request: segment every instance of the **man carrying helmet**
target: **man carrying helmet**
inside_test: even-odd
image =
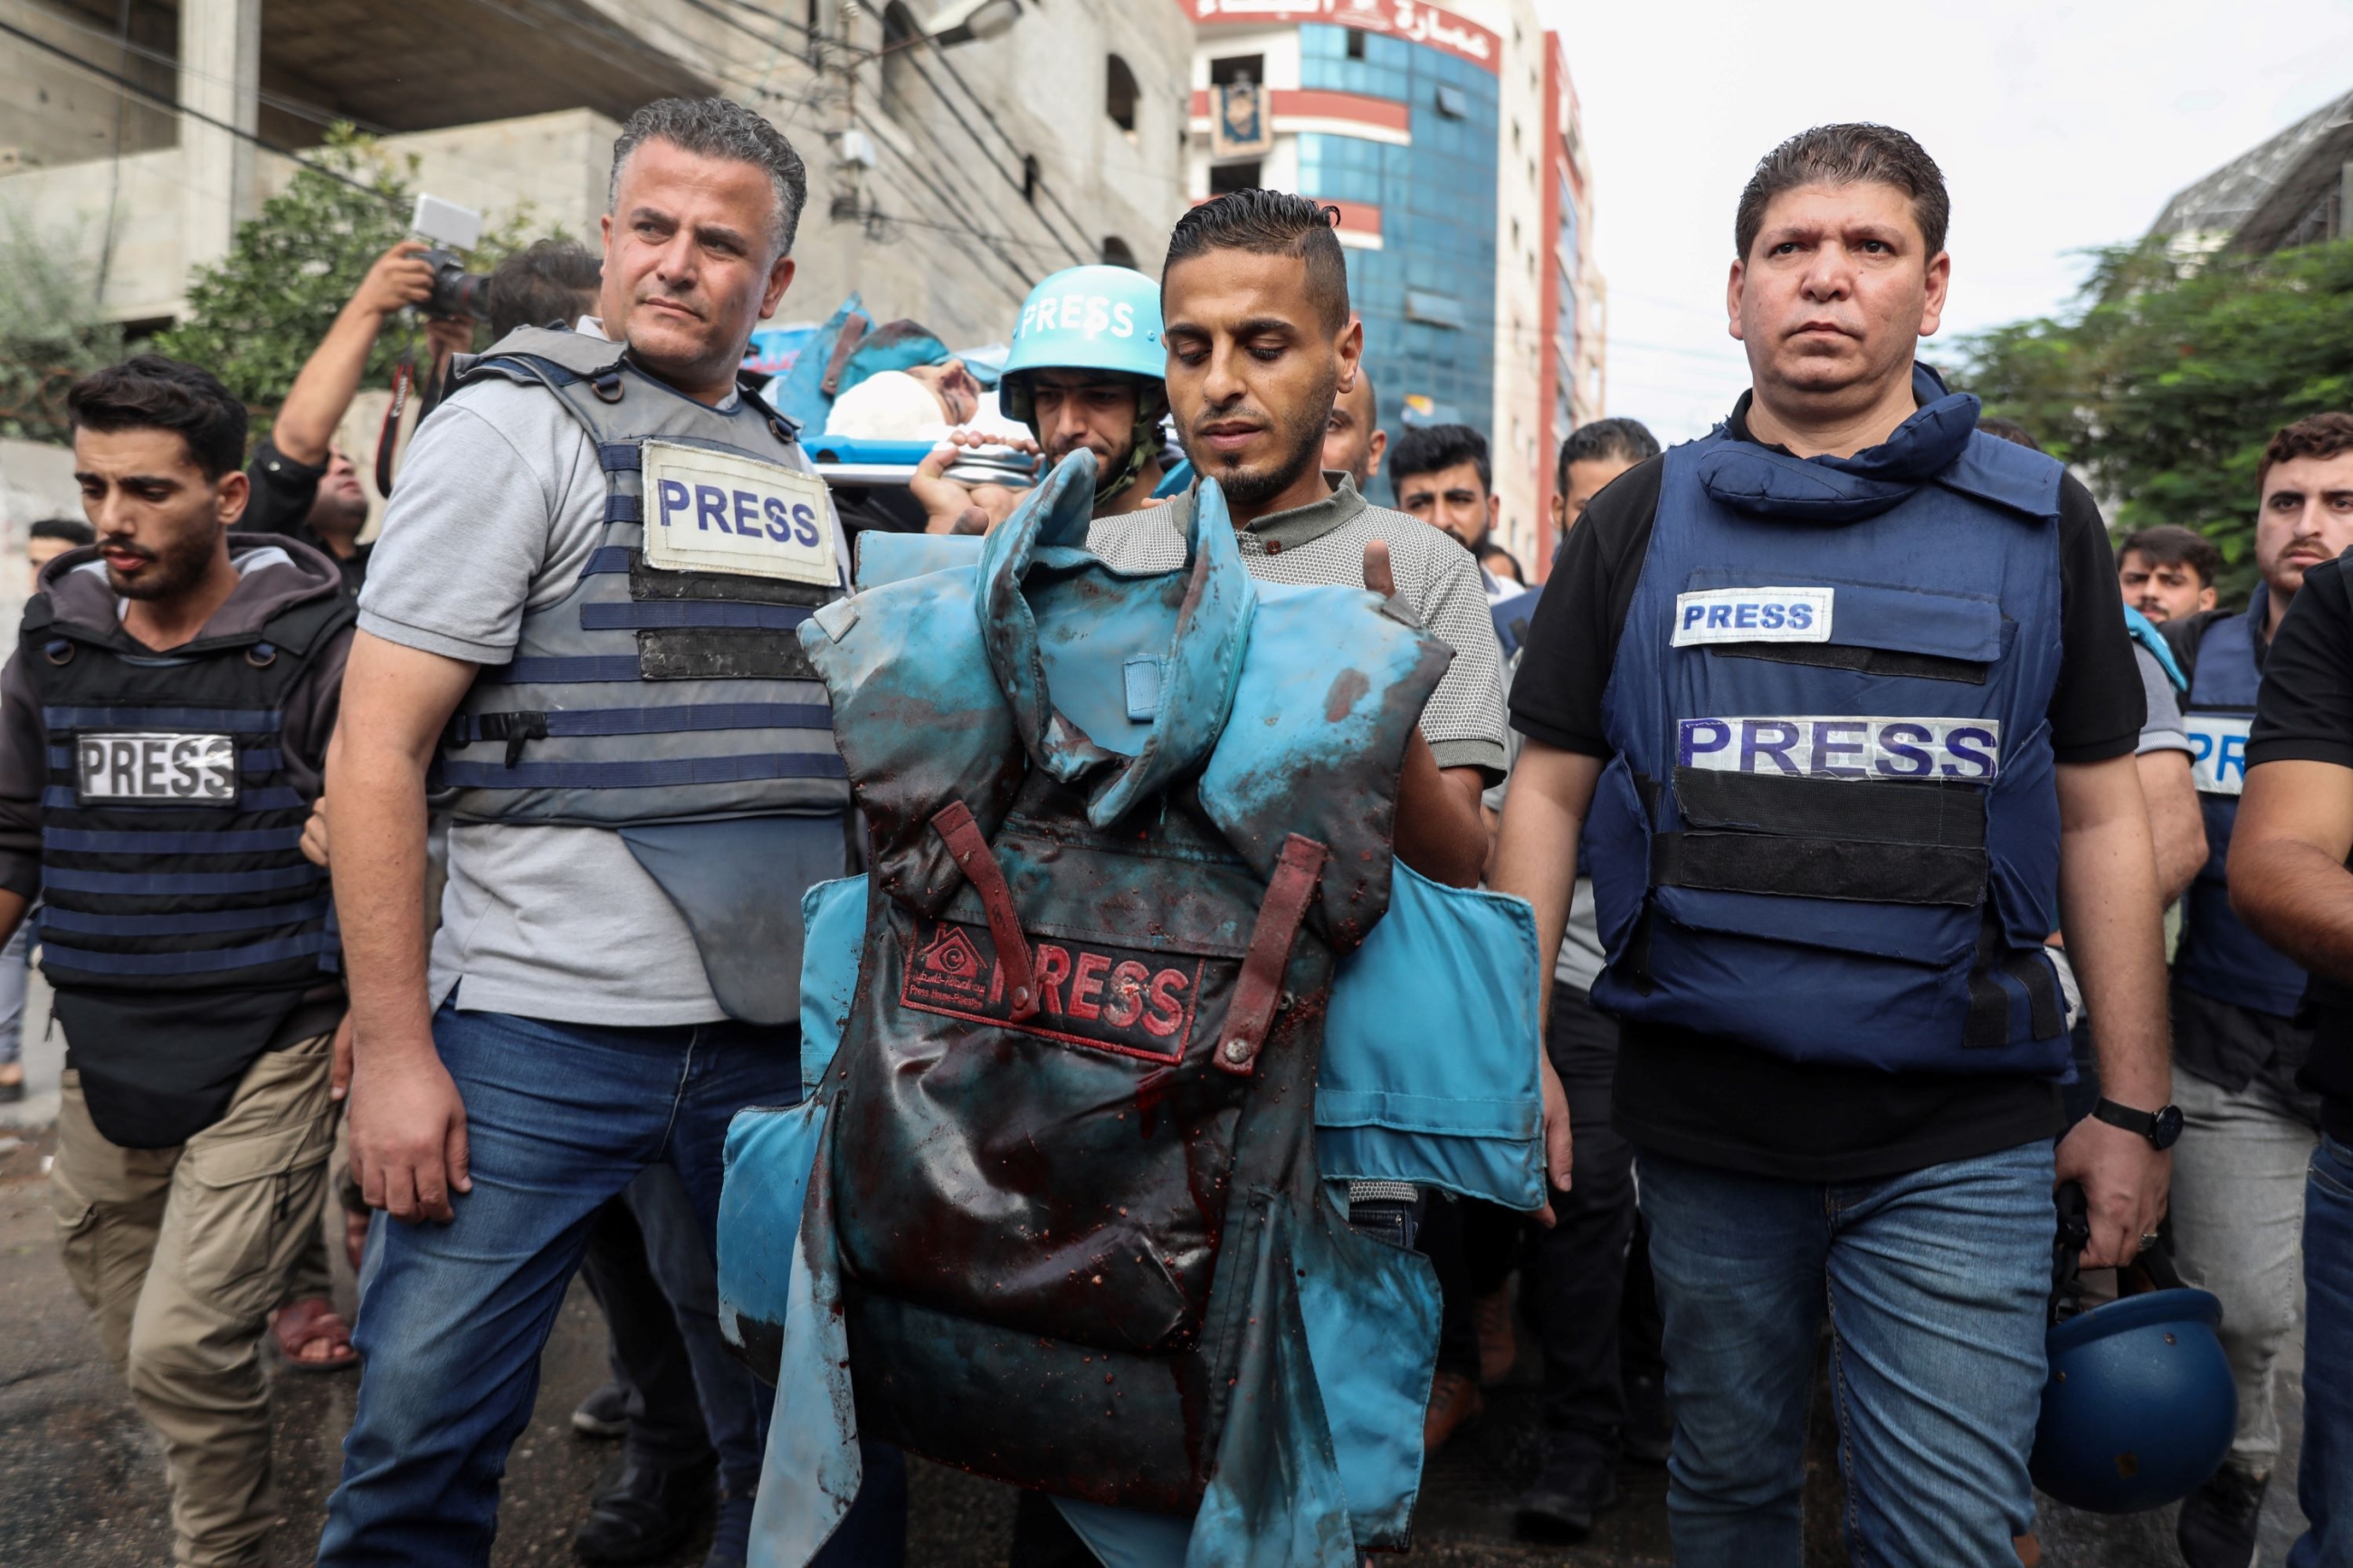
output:
[[[1139,510],[1163,480],[1159,426],[1167,406],[1162,379],[1165,360],[1157,289],[1152,279],[1126,267],[1085,266],[1057,272],[1037,285],[1023,304],[997,395],[1006,414],[1029,425],[1050,468],[1082,446],[1095,453],[1099,478],[1093,510],[1098,519]],[[921,466],[910,488],[925,507],[927,532],[979,531],[1002,517],[944,473],[958,448],[944,444]]]

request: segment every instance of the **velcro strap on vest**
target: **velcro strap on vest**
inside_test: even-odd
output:
[[[642,500],[640,496],[609,491],[605,500],[604,519],[609,522],[640,522],[642,519]]]
[[[599,443],[596,449],[600,468],[607,473],[641,471],[642,463],[640,445],[636,442]]]
[[[1022,1022],[1037,1015],[1039,1006],[1029,946],[1004,873],[967,806],[958,799],[934,815],[931,821],[982,901],[997,952],[999,973],[1004,975],[1012,1022]]]
[[[1936,679],[1985,685],[1993,667],[1989,663],[1939,655],[1838,644],[1745,643],[1716,645],[1707,649],[1712,657],[1748,658],[1849,670],[1876,676]]]
[[[1964,1026],[1963,1046],[1968,1048],[2000,1048],[2018,1042],[2012,1026],[2014,996],[2021,991],[2028,1003],[2031,1039],[2052,1039],[2066,1028],[2064,1001],[2052,964],[2040,952],[2010,950],[2000,926],[1989,911],[1979,934],[1977,964],[1969,977],[1969,1005]]]
[[[1984,849],[1937,845],[1864,843],[1847,839],[1731,832],[1661,833],[1652,842],[1651,885],[1764,895],[1906,904],[1975,907],[1981,901],[1989,862]]]
[[[1685,821],[1694,826],[1887,844],[1981,849],[1985,842],[1986,796],[1975,786],[1831,779],[1743,773],[1678,766],[1673,773],[1676,805]]]
[[[1224,1035],[1212,1058],[1217,1068],[1239,1076],[1250,1076],[1282,994],[1282,982],[1301,921],[1317,884],[1329,850],[1324,845],[1297,834],[1289,835],[1260,909],[1228,1013]]]

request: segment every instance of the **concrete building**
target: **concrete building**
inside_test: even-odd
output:
[[[2230,246],[2255,255],[2353,236],[2353,94],[2348,93],[2173,195],[2150,231],[2200,251]]]
[[[1327,199],[1341,211],[1339,228],[1385,426],[1459,421],[1485,432],[1493,455],[1503,542],[1535,574],[1549,565],[1552,455],[1568,429],[1604,412],[1605,291],[1591,256],[1593,183],[1561,41],[1539,26],[1532,0],[1451,0],[1451,8],[1410,0],[1167,0],[1196,24],[1189,199],[1261,184]]]
[[[157,324],[179,313],[191,268],[225,253],[237,223],[291,176],[291,163],[252,140],[300,154],[339,120],[379,135],[386,156],[416,160],[412,186],[502,218],[527,203],[533,226],[594,238],[617,125],[639,104],[661,94],[724,92],[761,108],[791,137],[809,165],[810,196],[796,249],[800,269],[779,319],[820,321],[856,289],[878,320],[913,318],[958,344],[1004,340],[1029,284],[1057,268],[1109,258],[1155,268],[1183,200],[1191,26],[1171,6],[1060,0],[313,0],[266,6],[257,0],[0,0],[0,207],[89,250],[113,319]]]

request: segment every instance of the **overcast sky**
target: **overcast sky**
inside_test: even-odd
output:
[[[1725,334],[1723,299],[1736,198],[1759,155],[1785,136],[1816,122],[1872,119],[1906,129],[1942,165],[1953,198],[1953,289],[1942,332],[1923,352],[1930,360],[1952,335],[2063,308],[2085,276],[2081,249],[2143,234],[2172,193],[2353,88],[2353,0],[2176,0],[2055,4],[2018,1],[1787,9],[1720,0],[1535,0],[1546,26],[1559,31],[1578,95],[1596,180],[1596,247],[1610,299],[1608,412],[1644,419],[1667,441],[1700,435],[1725,414],[1747,380],[1739,345]]]

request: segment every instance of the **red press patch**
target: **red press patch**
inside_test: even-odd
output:
[[[1180,1061],[1194,1029],[1198,996],[1208,961],[1197,956],[1161,954],[1078,942],[1039,942],[1032,946],[1032,960],[1040,1006],[1035,1017],[1014,1024],[987,928],[939,920],[919,921],[902,982],[901,1003],[912,1009],[1004,1027],[1054,1040],[1162,1063]]]

